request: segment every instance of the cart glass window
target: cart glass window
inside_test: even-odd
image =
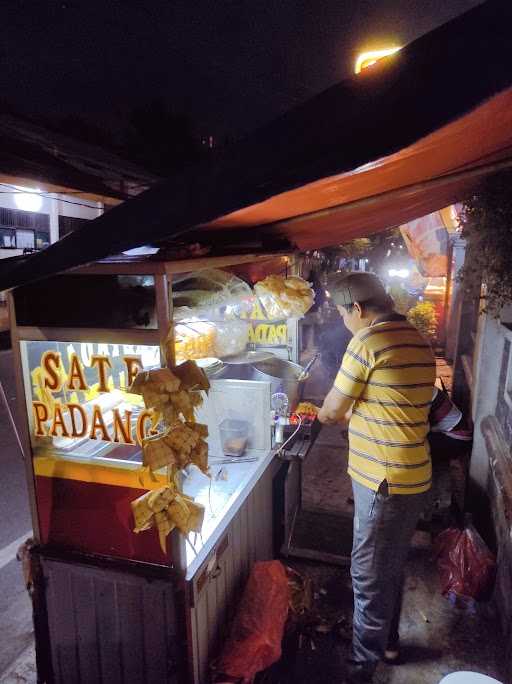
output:
[[[138,467],[142,462],[140,441],[154,426],[157,416],[145,409],[141,397],[127,391],[138,370],[160,367],[160,351],[158,346],[141,346],[114,344],[78,343],[42,341],[26,341],[21,343],[24,378],[31,435],[37,458],[87,461],[123,467]]]
[[[18,326],[58,327],[63,328],[106,328],[121,329],[132,328],[157,329],[154,276],[148,275],[59,275],[31,285],[27,285],[17,288],[14,293]],[[47,302],[53,302],[54,306],[49,306]]]

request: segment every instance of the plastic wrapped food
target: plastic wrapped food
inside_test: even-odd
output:
[[[299,277],[294,276],[288,278],[278,275],[270,275],[255,285],[254,290],[265,310],[269,319],[279,320],[292,317],[301,317],[310,309],[314,302],[314,291],[308,282]]]
[[[211,322],[197,321],[184,322],[176,324],[174,329],[174,347],[175,359],[177,363],[191,359],[196,359],[215,356],[216,352],[216,327]],[[172,337],[170,335],[165,345],[173,343]],[[171,358],[168,352],[166,358]]]
[[[241,320],[231,320],[216,324],[215,353],[216,358],[222,358],[238,354],[246,350],[249,337],[249,322]]]
[[[200,309],[204,315],[203,320],[217,320],[221,317],[238,317],[244,313],[249,313],[252,308],[254,296],[249,285],[239,278],[230,273],[216,269],[207,269],[174,277],[173,284],[173,302],[174,314],[176,319],[184,320],[190,317],[191,311],[195,317]]]

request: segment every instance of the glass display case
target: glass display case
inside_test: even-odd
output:
[[[16,309],[19,335],[19,349],[35,486],[34,493],[41,542],[50,547],[135,561],[178,566],[190,576],[214,544],[272,457],[271,380],[247,374],[247,363],[230,366],[224,360],[250,351],[248,314],[254,305],[251,288],[237,277],[217,271],[177,276],[163,323],[157,320],[157,274],[131,275],[97,273],[59,276],[44,282],[44,300],[60,302],[55,308],[42,307],[41,290],[27,285],[16,292]],[[145,405],[142,396],[129,390],[136,374],[164,367],[167,362],[179,364],[192,359],[205,369],[211,388],[195,412],[195,421],[208,427],[208,475],[192,464],[179,473],[180,490],[205,509],[201,532],[168,543],[164,554],[155,529],[135,534],[131,502],[148,492],[167,485],[169,475],[165,467],[148,474],[143,467],[143,440],[167,429],[160,413]],[[95,303],[83,308],[83,317],[70,311],[71,301],[87,298],[90,289]],[[125,295],[136,292],[137,306],[129,307]],[[112,297],[98,299],[98,286],[106,287]],[[146,324],[140,329],[143,301],[147,312]],[[208,292],[213,280],[216,291]],[[106,327],[110,319],[116,327]],[[174,318],[171,322],[171,298]]]
[[[135,535],[132,531],[130,502],[147,490],[166,484],[166,468],[159,469],[150,477],[142,472],[142,440],[162,430],[161,416],[152,409],[147,409],[140,395],[128,391],[137,372],[161,368],[160,347],[155,345],[102,344],[85,341],[74,342],[22,340],[20,345],[36,485],[36,495],[42,542],[76,550],[143,561],[168,563],[152,531]],[[210,476],[205,475],[195,466],[189,466],[181,473],[182,491],[204,507],[204,519],[201,534],[189,536],[185,548],[187,568],[204,548],[210,546],[211,537],[222,526],[225,513],[236,503],[237,497],[251,479],[261,461],[271,452],[270,382],[211,380],[211,389],[196,413],[196,421],[208,426]]]

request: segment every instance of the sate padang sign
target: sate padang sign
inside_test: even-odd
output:
[[[91,439],[130,445],[141,444],[143,438],[154,433],[160,415],[151,409],[145,409],[139,396],[130,394],[128,389],[139,370],[160,366],[160,356],[159,347],[109,344],[49,342],[24,342],[26,353],[24,363],[29,366],[24,370],[29,373],[32,390],[31,404],[34,438],[49,438]]]
[[[247,318],[249,323],[249,335],[248,340],[250,344],[265,346],[286,346],[288,342],[288,328],[286,320],[273,320],[268,318],[263,307],[257,298],[256,298],[251,312],[247,316],[242,315],[241,318]]]

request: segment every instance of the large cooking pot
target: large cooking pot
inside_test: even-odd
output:
[[[288,396],[289,404],[289,409],[293,410],[302,397],[305,382],[308,376],[304,372],[304,368],[298,364],[275,357],[275,358],[252,364],[252,379],[255,380],[271,381],[271,393],[282,392]]]

